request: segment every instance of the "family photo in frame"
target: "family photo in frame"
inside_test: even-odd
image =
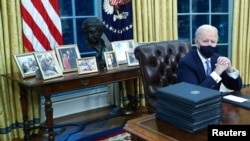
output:
[[[127,63],[128,61],[128,66],[134,66],[139,65],[139,63],[134,54],[134,51],[126,51]]]
[[[119,67],[118,61],[117,60],[116,55],[114,51],[107,51],[109,52],[104,52],[104,55],[106,64],[107,70],[112,70],[120,68]]]
[[[85,74],[89,73],[98,72],[97,62],[96,61],[96,57],[94,56],[92,57],[86,57],[79,59],[77,59],[78,73],[79,74]]]
[[[55,78],[56,77],[63,76],[63,73],[59,64],[56,56],[54,51],[52,50],[53,51],[38,52],[34,53],[36,59],[41,73],[42,79],[46,80],[47,79]]]
[[[80,58],[80,55],[79,50],[77,44],[73,44],[71,45],[66,45],[58,46],[55,48],[57,57],[58,57],[58,61],[60,65],[63,72],[68,72],[77,71],[77,67],[76,60]]]
[[[118,64],[123,64],[127,63],[126,52],[127,51],[135,50],[134,49],[135,47],[134,40],[120,40],[122,41],[117,41],[111,42],[111,44],[113,51],[115,51],[117,58]]]
[[[20,72],[23,78],[35,76],[36,72],[38,69],[39,68],[33,52],[28,52],[30,53],[16,54],[15,53],[14,58],[16,62]]]
[[[130,51],[134,51],[135,47],[135,43],[133,39],[129,40],[125,40],[123,41],[127,41],[129,45],[129,49]]]

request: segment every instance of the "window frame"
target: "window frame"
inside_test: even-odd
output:
[[[102,19],[102,1],[98,0],[92,0],[93,2],[93,8],[94,14],[92,15],[86,15],[80,16],[76,16],[75,9],[76,11],[75,4],[75,0],[68,0],[71,2],[72,10],[71,8],[72,12],[72,16],[67,16],[61,15],[61,14],[60,12],[60,17],[61,21],[64,20],[72,20],[73,32],[73,42],[71,43],[64,43],[64,45],[73,44],[77,44],[79,43],[77,38],[77,33],[81,31],[77,31],[77,19],[82,19],[96,17],[99,19]],[[82,47],[78,45],[78,48],[80,52],[80,54],[88,52],[89,51],[80,51],[80,47],[81,49]],[[62,30],[63,28],[63,23],[62,25]],[[59,4],[59,8],[60,10],[60,6]],[[64,37],[63,38],[64,40]],[[84,46],[83,47],[84,49]]]
[[[192,31],[196,29],[193,29],[192,16],[195,15],[208,15],[209,17],[209,23],[207,24],[211,24],[212,20],[212,16],[217,15],[228,15],[228,42],[224,43],[219,43],[216,45],[221,46],[227,46],[227,55],[230,59],[232,55],[232,44],[231,40],[232,36],[232,30],[233,12],[233,0],[228,0],[228,12],[211,12],[211,1],[218,1],[216,0],[209,0],[209,11],[207,12],[202,13],[198,13],[192,12],[192,4],[194,0],[189,0],[189,12],[185,13],[177,13],[177,16],[189,16],[189,25],[190,23],[189,30],[189,36],[188,41],[189,39],[191,43],[193,48],[195,48],[194,40],[194,36],[192,32]],[[180,38],[179,34],[178,36],[178,39],[183,39],[185,38]],[[224,52],[220,52],[218,53],[222,53]],[[179,31],[179,26],[178,29]],[[179,19],[178,17],[177,19]]]

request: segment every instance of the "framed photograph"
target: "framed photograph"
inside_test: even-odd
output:
[[[37,69],[39,68],[33,52],[28,52],[30,53],[16,54],[15,53],[14,58],[16,62],[21,74],[23,78],[34,76],[35,76]]]
[[[127,63],[126,55],[125,52],[127,51],[134,50],[135,46],[134,41],[132,40],[123,40],[121,41],[117,41],[111,42],[112,47],[113,51],[115,51],[117,58],[118,64],[123,64]]]
[[[55,47],[57,58],[58,56],[58,61],[60,65],[63,72],[68,72],[77,71],[77,62],[76,64],[77,59],[81,58],[80,55],[79,50],[77,44],[73,44],[71,45],[64,45]]]
[[[116,55],[114,51],[107,51],[109,52],[104,52],[104,55],[106,64],[107,70],[112,70],[120,68],[119,67],[118,61],[117,60]]]
[[[138,45],[136,46],[140,46],[145,45],[151,43],[149,42],[140,42],[136,44]]]
[[[41,73],[42,77],[44,80],[53,78],[61,76],[63,76],[63,74],[61,68],[59,64],[54,50],[51,51],[39,52],[34,53],[36,59]]]
[[[135,44],[134,40],[124,40],[127,41],[129,45],[129,49],[130,51],[134,51],[135,47],[136,47]]]
[[[128,66],[134,66],[139,65],[139,63],[137,59],[135,58],[134,51],[126,51],[126,55],[128,63]]]
[[[96,61],[96,57],[92,56],[94,57],[86,57],[79,59],[77,59],[77,62],[78,74],[85,74],[89,73],[98,72],[97,62]]]

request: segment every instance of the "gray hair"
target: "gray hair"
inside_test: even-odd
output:
[[[208,30],[209,29],[215,31],[217,34],[217,41],[218,39],[218,31],[216,27],[208,24],[204,24],[204,25],[199,26],[196,31],[195,34],[195,40],[197,40],[200,36],[201,31],[204,30]]]

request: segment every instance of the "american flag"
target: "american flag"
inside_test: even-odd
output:
[[[42,51],[53,50],[55,46],[61,45],[63,44],[62,35],[61,21],[60,20],[59,13],[58,0],[21,0],[22,24],[23,22],[23,39],[25,47],[30,51]]]

